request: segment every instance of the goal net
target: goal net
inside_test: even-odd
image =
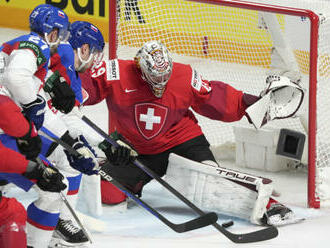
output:
[[[216,0],[142,0],[138,1],[110,0],[110,22],[109,51],[110,58],[132,59],[144,42],[152,40],[160,40],[167,46],[175,61],[189,64],[200,72],[205,79],[223,81],[247,93],[258,95],[265,87],[265,80],[268,74],[284,74],[294,78],[301,77],[301,86],[306,89],[303,105],[295,117],[270,122],[262,129],[290,129],[306,135],[305,152],[301,161],[308,169],[308,206],[317,208],[330,203],[330,75],[330,24],[327,16],[330,12],[330,2],[318,0],[276,0],[271,6],[267,0],[253,0],[249,2]],[[217,148],[227,144],[237,150],[234,127],[252,127],[245,119],[234,123],[223,123],[198,116],[199,122],[217,157]]]

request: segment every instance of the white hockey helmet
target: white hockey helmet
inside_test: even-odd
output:
[[[143,79],[149,84],[152,91],[155,96],[159,98],[162,97],[164,91],[167,83],[170,78],[172,71],[173,64],[172,59],[169,55],[167,48],[159,41],[150,41],[145,43],[141,49],[137,53],[135,57],[136,64],[141,70]]]

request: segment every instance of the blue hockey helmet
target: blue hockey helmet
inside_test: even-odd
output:
[[[91,23],[82,21],[77,21],[71,24],[71,34],[69,40],[69,42],[74,49],[76,49],[80,47],[84,44],[89,44],[91,50],[102,51],[103,51],[105,45],[103,36],[99,29]]]
[[[69,43],[70,43],[73,49],[77,49],[79,58],[82,62],[83,66],[87,63],[93,58],[95,63],[99,63],[103,57],[103,50],[105,45],[103,36],[101,32],[97,27],[92,24],[88,22],[81,21],[77,21],[72,23],[70,32],[71,34],[69,39]],[[87,60],[83,60],[80,55],[80,49],[84,44],[88,44],[90,49],[90,56]]]
[[[47,4],[41,4],[36,7],[31,13],[29,19],[30,27],[31,31],[33,31],[39,34],[47,35],[54,29],[58,29],[59,37],[58,41],[65,41],[69,38],[70,30],[70,24],[67,15],[60,9],[51,5]]]

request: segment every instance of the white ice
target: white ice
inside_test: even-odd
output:
[[[104,206],[103,211],[103,215],[97,218],[105,222],[106,227],[103,233],[92,232],[92,236],[94,243],[89,247],[102,248],[114,247],[117,248],[148,248],[160,247],[173,248],[194,247],[211,248],[215,247],[230,248],[234,247],[265,248],[289,248],[293,247],[298,248],[312,247],[319,248],[326,248],[330,247],[330,209],[308,209],[306,203],[307,188],[306,183],[306,174],[298,171],[288,173],[274,173],[265,175],[274,180],[276,188],[283,194],[279,200],[293,209],[297,216],[307,218],[304,222],[279,228],[279,236],[274,239],[257,243],[243,244],[234,244],[213,227],[207,227],[189,232],[180,234],[173,231],[144,209],[133,202],[130,202],[127,211],[114,211],[112,207]],[[197,216],[187,207],[161,187],[157,182],[152,182],[144,188],[143,200],[159,211],[167,218],[176,223],[184,222]],[[86,108],[84,113],[105,130],[107,126],[107,114],[104,102],[96,106]],[[235,233],[250,232],[261,228],[252,225],[245,221],[235,218],[219,215],[219,223],[230,220],[234,220],[235,225],[227,229]],[[10,194],[18,198],[25,205],[32,201],[35,197],[34,191],[26,193],[17,189],[11,189]],[[11,39],[27,32],[3,28],[0,31],[0,43]]]

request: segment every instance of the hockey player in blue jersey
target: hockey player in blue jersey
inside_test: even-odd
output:
[[[63,42],[57,47],[57,52],[52,55],[49,68],[49,75],[44,88],[47,93],[47,106],[51,109],[47,109],[43,130],[47,129],[53,132],[64,141],[81,153],[87,158],[95,159],[96,154],[90,146],[97,144],[103,140],[89,127],[85,124],[70,111],[74,108],[77,110],[84,100],[81,86],[81,82],[77,72],[87,70],[96,62],[100,61],[103,56],[104,40],[100,30],[89,22],[74,22],[71,26],[71,34],[69,42]],[[71,204],[75,207],[82,177],[82,173],[89,175],[96,173],[95,168],[96,160],[94,164],[87,161],[77,160],[77,158],[69,154],[64,152],[63,148],[55,143],[50,143],[44,140],[42,152],[53,163],[68,180],[68,190],[67,197]],[[75,226],[71,220],[72,216],[64,205],[61,211],[59,221],[53,236],[52,245],[60,246],[63,245],[78,245],[88,241],[82,230]],[[84,179],[90,181],[99,181],[99,176],[88,176]],[[98,206],[96,202],[93,211],[100,213],[102,207],[100,201]],[[51,111],[53,113],[52,118],[48,118]],[[94,203],[93,199],[88,204]],[[94,195],[94,193],[88,193],[88,195]]]

